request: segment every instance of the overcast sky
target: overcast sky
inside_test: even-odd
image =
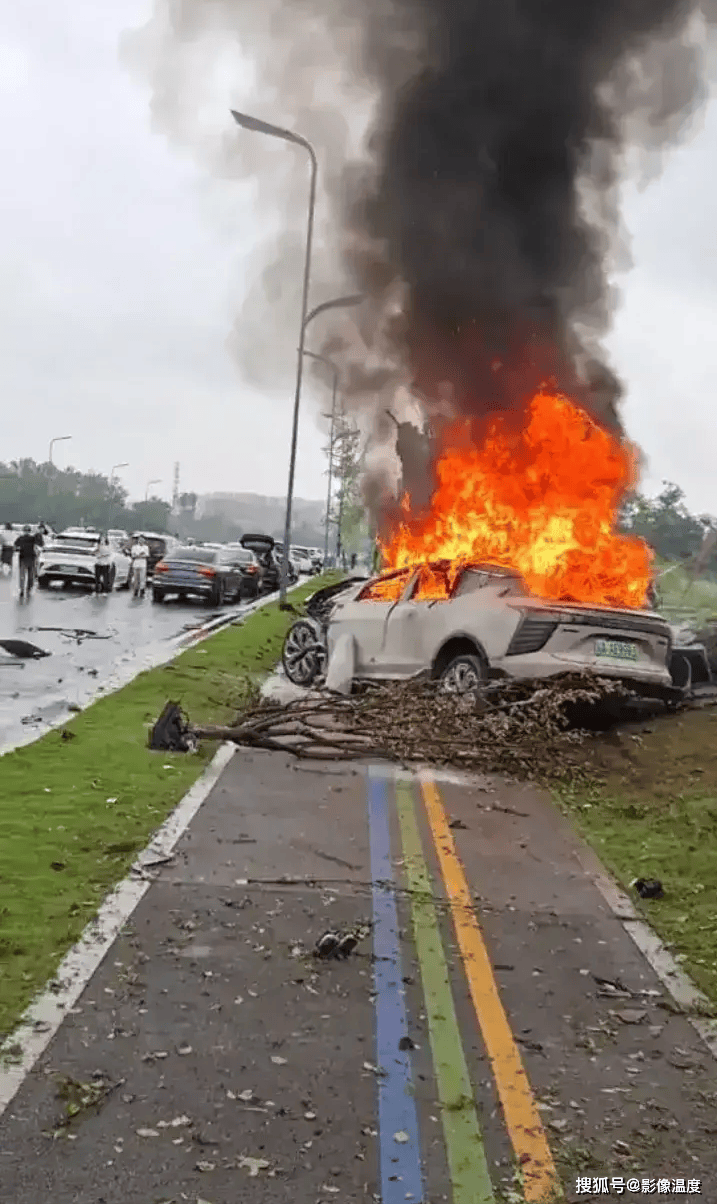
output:
[[[267,215],[257,211],[252,185],[217,183],[150,128],[148,91],[122,67],[118,53],[119,34],[146,21],[151,6],[141,0],[117,0],[108,7],[89,0],[26,0],[0,14],[0,111],[4,182],[0,228],[0,386],[4,403],[0,459],[46,458],[51,437],[71,434],[73,441],[55,446],[55,462],[108,473],[114,463],[129,461],[120,476],[133,497],[142,496],[149,478],[162,478],[157,491],[169,498],[174,460],[180,461],[182,487],[200,492],[250,490],[281,495],[285,489],[292,395],[259,392],[245,383],[226,346],[244,286],[243,264]],[[681,483],[694,510],[717,512],[715,385],[717,378],[717,243],[714,214],[717,179],[717,114],[714,104],[689,144],[673,154],[661,181],[626,197],[625,219],[633,237],[634,268],[622,283],[624,298],[610,345],[615,363],[628,385],[624,416],[631,435],[648,453],[647,488],[652,491],[666,478]],[[322,497],[324,462],[315,411],[327,401],[310,381],[300,442],[296,492],[303,497]]]

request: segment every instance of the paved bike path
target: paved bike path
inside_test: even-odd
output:
[[[646,1195],[662,1199],[717,1198],[715,1064],[685,1017],[671,1011],[666,992],[582,866],[569,831],[537,791],[496,782],[396,777],[391,767],[296,762],[285,755],[237,751],[182,840],[0,1123],[0,1200],[20,1204],[234,1204],[363,1201],[469,1204]],[[314,943],[329,931],[361,938],[347,959],[315,958]]]

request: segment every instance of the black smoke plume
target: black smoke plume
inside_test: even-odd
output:
[[[373,140],[378,168],[375,176],[353,177],[348,221],[357,238],[349,257],[360,286],[378,302],[400,283],[406,296],[397,336],[416,391],[432,400],[447,382],[459,413],[475,416],[518,407],[544,382],[552,379],[605,423],[616,426],[620,384],[601,351],[600,339],[609,330],[614,300],[608,281],[620,246],[618,187],[632,165],[630,150],[658,153],[678,138],[706,95],[704,49],[716,6],[696,0],[395,0],[391,7],[370,0],[353,10],[367,22],[366,69],[380,88],[382,104]]]

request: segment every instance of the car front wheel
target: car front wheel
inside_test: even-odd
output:
[[[300,620],[291,627],[286,637],[282,652],[282,664],[287,677],[293,684],[304,687],[311,686],[323,670],[326,658],[326,650],[315,628],[305,620]]]
[[[442,691],[458,695],[467,695],[476,693],[486,679],[486,670],[484,664],[477,654],[463,653],[452,658],[440,675],[439,682]]]

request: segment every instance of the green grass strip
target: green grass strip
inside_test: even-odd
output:
[[[404,854],[404,868],[410,892],[415,945],[420,966],[428,1019],[430,1039],[453,1193],[452,1204],[494,1204],[494,1197],[468,1069],[460,1034],[433,894],[432,884],[423,852],[411,786],[399,781],[395,787]]]
[[[226,723],[241,707],[251,687],[276,665],[284,636],[295,616],[272,603],[251,614],[241,626],[229,627],[179,655],[171,664],[142,673],[124,688],[96,702],[64,725],[71,738],[63,739],[61,730],[51,731],[34,743],[0,757],[0,1038],[10,1032],[35,993],[49,980],[70,947],[75,943],[109,891],[122,879],[136,856],[203,771],[217,747],[207,741],[195,755],[150,752],[147,746],[148,731],[168,699],[179,701],[194,723]],[[297,604],[326,581],[315,579],[290,595]]]

